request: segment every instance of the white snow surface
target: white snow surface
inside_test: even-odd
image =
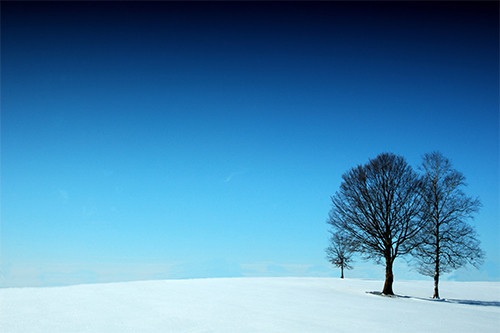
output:
[[[384,281],[371,280],[323,278],[219,278],[209,279],[147,281],[37,288],[0,288],[0,332],[164,332],[385,332],[500,332],[500,282],[451,282],[443,281],[440,285],[441,301],[431,300],[433,283],[429,281],[394,281],[394,291],[401,297],[387,297],[373,294],[368,292],[381,290]]]

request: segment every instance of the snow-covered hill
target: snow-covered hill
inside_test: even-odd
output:
[[[432,295],[432,281],[396,281],[394,287],[396,293],[403,297],[389,298],[368,293],[382,289],[383,281],[322,278],[223,278],[209,279],[150,281],[70,286],[45,288],[14,288],[0,289],[0,331],[4,333],[11,332],[247,332],[467,332],[500,332],[500,282],[442,282],[440,291],[444,301],[432,301],[428,296]]]

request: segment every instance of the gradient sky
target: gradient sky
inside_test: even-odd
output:
[[[499,65],[498,2],[352,3],[178,3],[155,2],[1,3],[1,282],[3,286],[47,285],[140,279],[233,276],[338,276],[338,271],[326,261],[324,249],[328,246],[328,211],[345,171],[385,151],[403,155],[416,168],[424,153],[439,150],[467,177],[467,194],[480,197],[483,207],[474,222],[487,255],[483,268],[456,271],[447,278],[461,280],[500,280],[499,165]],[[384,267],[357,260],[347,277],[383,278]],[[399,258],[395,278],[422,278]]]

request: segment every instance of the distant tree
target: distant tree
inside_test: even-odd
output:
[[[351,263],[355,248],[355,241],[344,233],[339,231],[335,232],[332,232],[332,235],[330,239],[330,246],[326,250],[327,258],[330,262],[341,270],[341,274],[340,278],[343,279],[344,277],[344,269],[352,269]]]
[[[360,165],[350,170],[342,176],[343,180],[339,189],[332,198],[332,208],[330,212],[328,221],[335,229],[344,232],[358,244],[357,250],[366,259],[372,259],[379,264],[385,261],[385,281],[382,293],[388,295],[393,295],[393,264],[396,257],[409,254],[415,245],[412,239],[416,237],[422,228],[422,221],[418,218],[422,205],[422,198],[421,193],[422,183],[419,177],[407,163],[403,157],[384,152],[364,165]]]
[[[463,174],[452,168],[450,161],[437,151],[424,155],[421,170],[424,176],[424,208],[422,218],[426,223],[418,240],[419,244],[414,251],[418,271],[424,275],[434,277],[434,291],[433,298],[439,299],[439,282],[440,274],[452,271],[468,264],[478,267],[482,262],[484,254],[480,247],[480,243],[473,228],[467,223],[479,209],[480,205],[479,199],[466,196],[461,188],[465,185],[465,178]]]

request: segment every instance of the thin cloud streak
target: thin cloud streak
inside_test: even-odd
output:
[[[226,183],[230,182],[234,177],[238,175],[242,175],[246,173],[248,171],[245,169],[241,169],[241,170],[233,172],[227,177],[226,178],[224,181]]]

